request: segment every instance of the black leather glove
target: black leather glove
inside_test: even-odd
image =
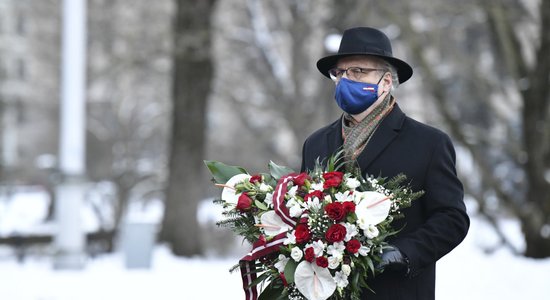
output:
[[[409,264],[408,260],[397,247],[389,245],[391,246],[384,248],[381,257],[381,261],[376,265],[376,269],[380,271],[384,270],[387,271],[398,272],[402,273],[406,276],[408,276],[410,272]]]

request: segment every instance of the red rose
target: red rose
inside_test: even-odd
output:
[[[250,177],[249,182],[253,184],[260,183],[261,183],[262,179],[261,175],[257,174]]]
[[[314,250],[313,247],[309,247],[305,249],[305,260],[311,263],[315,258]]]
[[[327,241],[332,243],[336,242],[340,242],[343,241],[346,235],[346,227],[340,224],[333,224],[327,231],[325,234],[325,237]]]
[[[301,173],[294,177],[293,179],[293,183],[301,187],[302,186],[306,183],[304,182],[309,179],[309,177],[307,173]]]
[[[344,219],[346,215],[346,212],[342,203],[338,202],[334,202],[326,205],[324,209],[329,218],[333,220],[338,222]]]
[[[348,201],[346,201],[342,203],[343,205],[343,207],[346,213],[351,213],[355,212],[356,204],[354,202]]]
[[[328,267],[328,259],[326,257],[322,256],[321,257],[317,257],[316,259],[316,263],[319,267],[326,268]]]
[[[239,196],[237,205],[236,207],[238,211],[244,212],[250,210],[252,204],[252,200],[248,195],[246,192],[244,192]]]
[[[349,241],[348,241],[346,245],[346,249],[349,253],[353,254],[357,253],[361,246],[361,244],[358,240],[354,239],[353,239]]]
[[[311,236],[310,233],[308,226],[305,224],[299,224],[296,226],[295,235],[297,244],[298,243],[303,243],[308,242]]]
[[[323,187],[325,189],[327,189],[331,187],[337,187],[341,184],[343,177],[344,174],[341,172],[336,171],[332,172],[328,172],[323,174],[323,177],[325,181]]]
[[[309,201],[315,197],[317,197],[321,202],[324,196],[322,191],[316,190],[312,192],[305,195],[307,196],[304,197],[304,201],[308,202]]]

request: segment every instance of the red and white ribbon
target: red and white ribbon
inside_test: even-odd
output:
[[[293,227],[296,225],[296,221],[290,216],[289,211],[285,203],[285,196],[287,192],[288,183],[294,179],[294,176],[288,175],[279,179],[273,195],[273,202],[275,211],[284,222],[289,225]]]
[[[253,248],[250,253],[249,253],[239,261],[244,292],[245,292],[245,300],[257,300],[258,296],[258,292],[255,286],[250,286],[251,283],[257,278],[256,273],[254,261],[269,254],[279,250],[280,246],[284,244],[283,243],[286,238],[286,232],[277,235],[273,239],[268,242],[264,242],[260,240],[253,244]]]
[[[274,238],[267,242],[264,240],[259,240],[254,243],[251,252],[241,259],[239,262],[245,295],[245,300],[257,300],[258,296],[258,292],[255,286],[251,286],[249,285],[257,278],[254,261],[258,259],[279,250],[286,238],[287,232],[277,234]],[[285,203],[285,197],[288,187],[288,183],[294,179],[294,175],[288,175],[279,179],[274,191],[273,198],[274,209],[277,215],[287,224],[295,228],[296,222],[290,215]]]

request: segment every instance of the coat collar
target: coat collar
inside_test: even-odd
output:
[[[364,171],[378,156],[398,135],[403,125],[405,119],[405,115],[397,104],[395,104],[392,110],[384,119],[373,135],[366,147],[357,159],[359,164]],[[343,144],[342,129],[342,116],[339,120],[330,125],[331,129],[328,132],[327,137],[328,153],[334,153],[340,150]]]

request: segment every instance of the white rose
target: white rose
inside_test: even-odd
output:
[[[341,261],[341,257],[333,256],[329,256],[328,259],[328,263],[329,263],[328,267],[331,269],[335,269],[339,266]]]
[[[350,265],[346,264],[343,264],[341,268],[342,272],[347,276],[349,276],[351,272],[351,268]]]
[[[303,253],[301,249],[298,248],[300,247],[293,247],[291,251],[291,256],[294,261],[298,262],[302,259],[303,255]]]
[[[379,231],[377,227],[374,225],[370,224],[364,231],[365,236],[369,239],[372,239],[378,236],[379,235]]]

